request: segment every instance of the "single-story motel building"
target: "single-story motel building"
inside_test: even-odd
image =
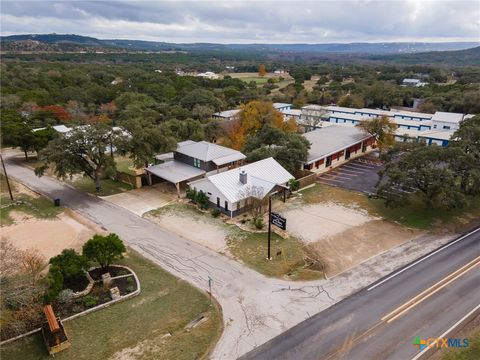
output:
[[[302,165],[303,169],[318,173],[326,172],[354,158],[359,157],[371,151],[375,148],[375,141],[372,136],[363,132],[356,127],[337,125],[324,124],[324,127],[302,134],[311,144],[307,159]]]
[[[270,157],[256,162],[241,166],[237,168],[216,174],[194,181],[188,183],[189,187],[198,191],[202,191],[207,194],[210,202],[210,207],[217,209],[228,216],[233,217],[245,211],[248,199],[252,197],[263,199],[269,194],[276,191],[285,191],[285,190],[290,179],[294,179],[294,176],[281,166],[277,161]]]

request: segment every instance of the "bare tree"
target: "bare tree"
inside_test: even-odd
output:
[[[255,220],[262,216],[266,210],[266,205],[267,201],[265,199],[264,189],[258,186],[250,185],[239,191],[237,197],[240,201],[244,199],[245,203],[245,208],[247,212],[249,212],[253,219]]]

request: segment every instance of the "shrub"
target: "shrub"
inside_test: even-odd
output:
[[[254,220],[254,224],[256,228],[260,230],[261,229],[264,227],[263,219],[262,218],[258,218]]]
[[[87,262],[84,256],[77,254],[74,249],[63,249],[62,253],[50,259],[50,264],[56,266],[61,272],[64,280],[74,279],[78,277],[84,273],[88,266]]]
[[[195,188],[188,188],[186,191],[186,197],[191,200],[191,201],[196,202],[197,194],[197,192]]]
[[[48,288],[44,295],[44,302],[48,304],[49,303],[56,299],[63,287],[63,276],[61,271],[59,267],[55,265],[52,265],[49,270],[46,280]]]
[[[215,219],[216,218],[221,214],[221,211],[218,209],[213,209],[212,211],[212,215]]]
[[[98,297],[94,296],[92,296],[88,295],[84,297],[83,302],[83,303],[86,308],[90,308],[96,306],[98,302]]]
[[[196,201],[201,209],[207,209],[208,207],[209,199],[208,195],[204,192],[202,191],[197,192]]]
[[[289,187],[291,191],[297,191],[299,188],[300,184],[298,180],[294,179],[290,179],[288,183]]]
[[[60,292],[57,298],[59,302],[63,304],[67,304],[67,305],[72,303],[74,299],[74,294],[73,290],[69,289],[65,289],[61,291]]]

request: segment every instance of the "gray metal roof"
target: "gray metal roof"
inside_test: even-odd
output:
[[[463,115],[462,113],[458,113],[442,112],[436,111],[438,112],[435,112],[431,119],[432,121],[436,121],[453,123],[457,124],[461,121],[463,120]]]
[[[356,127],[346,126],[331,125],[303,134],[304,137],[312,144],[307,158],[307,163],[317,160],[335,153],[366,139],[370,138],[371,136],[364,133]]]
[[[178,145],[176,152],[195,158],[202,160],[206,162],[217,160],[219,161],[219,165],[232,161],[241,160],[247,157],[239,151],[204,141],[198,142],[191,142],[184,145]],[[221,158],[225,158],[228,157],[232,158],[235,160],[226,161],[222,162]]]
[[[205,174],[205,171],[177,161],[170,161],[161,164],[148,167],[146,171],[154,175],[164,179],[172,183],[181,183],[179,182],[190,180],[201,175]]]
[[[232,204],[249,196],[244,196],[246,189],[253,186],[262,189],[262,197],[272,190],[277,185],[284,184],[294,177],[275,160],[272,158],[268,158],[241,167],[210,176],[204,179],[198,180],[188,185],[195,185],[200,187],[203,182],[211,182]],[[247,175],[247,180],[246,184],[240,183],[240,174],[243,170]]]

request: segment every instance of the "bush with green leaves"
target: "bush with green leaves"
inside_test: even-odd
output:
[[[215,218],[219,217],[221,213],[222,212],[218,209],[216,208],[212,210],[212,216]]]
[[[49,270],[48,274],[46,278],[46,282],[48,287],[44,295],[44,303],[48,304],[55,300],[58,296],[63,287],[63,276],[61,271],[59,267],[55,265],[52,265]]]
[[[198,205],[201,209],[207,209],[208,207],[209,202],[209,198],[207,194],[205,192],[201,191],[197,192],[196,201]]]
[[[111,233],[107,236],[95,235],[83,245],[83,256],[88,260],[99,264],[104,272],[106,272],[109,266],[113,261],[121,258],[123,253],[126,252],[126,248],[121,239],[115,233]]]
[[[88,267],[88,263],[84,256],[80,255],[73,249],[64,249],[60,254],[56,256],[51,258],[49,262],[53,266],[58,267],[62,274],[64,280],[69,280],[77,278],[81,275],[86,271]]]
[[[96,306],[98,302],[98,297],[89,295],[88,295],[83,298],[83,303],[86,308],[90,308]]]
[[[196,202],[197,190],[194,188],[188,188],[186,191],[186,197],[192,201],[192,202]]]
[[[290,179],[288,183],[288,184],[290,191],[297,191],[299,189],[300,183],[298,180],[294,179]]]
[[[263,220],[262,218],[256,218],[258,219],[254,219],[254,224],[256,228],[260,230],[263,229],[264,225]]]

